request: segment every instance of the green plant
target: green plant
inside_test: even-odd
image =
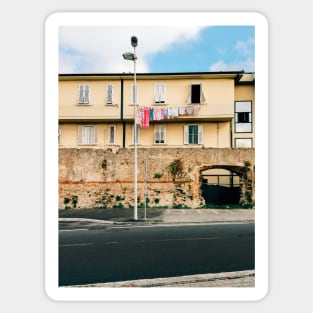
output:
[[[160,173],[155,173],[154,176],[154,178],[159,179],[164,175]]]
[[[63,202],[64,204],[68,204],[71,200],[70,198],[65,197]]]
[[[183,173],[183,163],[180,159],[176,159],[168,165],[168,169],[172,176],[173,180],[174,181],[175,181],[177,177],[181,177]]]

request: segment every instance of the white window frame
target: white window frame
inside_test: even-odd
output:
[[[251,133],[253,132],[252,113],[252,101],[235,101],[235,133]],[[245,114],[248,116],[248,120],[243,122],[239,122],[239,114]]]
[[[198,124],[187,124],[189,125],[184,125],[184,144],[187,145],[199,145],[203,144],[203,126]],[[198,128],[198,142],[196,143],[189,143],[189,127],[192,126],[197,126]]]
[[[253,146],[253,142],[252,138],[235,138],[235,148],[252,148]]]
[[[132,84],[131,87],[131,105],[138,105],[139,93],[138,94],[139,90],[138,84]],[[136,95],[136,100],[135,98]]]
[[[159,145],[166,144],[166,125],[164,124],[157,124],[159,125],[154,125],[154,144]],[[162,142],[156,142],[158,141],[164,141]]]
[[[97,145],[98,143],[98,127],[94,125],[80,125],[78,128],[78,145]],[[93,129],[93,132],[90,130]]]
[[[106,105],[114,105],[114,86],[111,84],[107,84],[106,87]]]
[[[116,145],[116,125],[109,125],[108,128],[108,144],[111,145]],[[113,139],[111,136],[111,129],[113,129]]]
[[[86,84],[81,84],[79,85],[78,86],[78,104],[81,105],[90,105],[90,101],[91,91],[90,85]]]
[[[154,84],[154,104],[165,104],[166,102],[166,84],[164,83],[156,83],[158,84]]]

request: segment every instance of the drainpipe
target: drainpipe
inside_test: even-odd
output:
[[[230,122],[230,147],[233,148],[233,138],[232,123],[232,119]]]

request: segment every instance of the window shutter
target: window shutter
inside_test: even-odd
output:
[[[78,88],[78,102],[79,104],[83,103],[84,93],[84,87],[83,85],[79,85]]]
[[[85,90],[84,99],[84,103],[87,104],[90,102],[90,87],[89,85],[85,85]]]
[[[78,129],[78,145],[81,145],[82,143],[82,138],[83,126],[79,126]]]
[[[154,86],[154,103],[157,103],[159,100],[159,90],[158,86],[160,85],[156,84]]]
[[[161,127],[161,139],[165,145],[166,142],[166,127],[167,126],[163,125]]]
[[[184,125],[184,144],[188,144],[189,142],[188,138],[190,137],[188,135],[189,131],[189,127],[188,125]]]
[[[203,144],[203,127],[202,125],[198,125],[198,144]]]
[[[116,126],[114,125],[110,125],[109,128],[109,144],[116,144]]]
[[[113,85],[107,85],[107,98],[106,103],[109,104],[113,104]]]
[[[97,126],[93,126],[92,129],[93,127],[93,137],[92,142],[93,144],[97,144],[98,142],[98,130]]]
[[[160,101],[163,103],[167,102],[166,101],[166,86],[165,84],[161,84],[160,87],[161,91],[160,89]]]

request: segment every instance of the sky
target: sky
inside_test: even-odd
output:
[[[59,74],[86,73],[131,73],[135,69],[132,61],[123,60],[122,53],[134,51],[130,41],[131,36],[136,36],[138,40],[138,45],[135,52],[137,57],[136,68],[137,73],[199,72],[236,71],[254,72],[255,54],[255,31],[254,26],[188,26],[149,26],[143,27],[135,26],[131,27],[117,26],[59,26]]]

